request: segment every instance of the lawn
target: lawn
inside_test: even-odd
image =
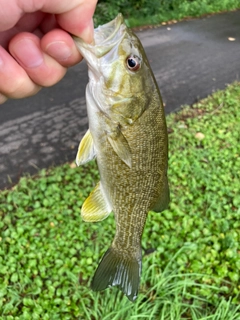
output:
[[[169,175],[171,195],[170,209],[160,214],[151,212],[148,217],[142,241],[143,251],[143,269],[139,296],[136,303],[132,303],[115,288],[111,288],[99,293],[92,292],[89,288],[91,278],[101,256],[109,246],[113,238],[115,230],[113,215],[99,223],[86,223],[81,220],[80,209],[84,200],[99,179],[97,168],[94,162],[78,168],[73,163],[42,171],[35,177],[23,177],[13,189],[0,192],[0,319],[63,320],[84,319],[118,320],[147,319],[176,320],[184,319],[199,320],[240,320],[240,194],[239,190],[240,172],[240,83],[235,83],[190,107],[186,106],[180,111],[167,117],[170,149],[169,158]]]

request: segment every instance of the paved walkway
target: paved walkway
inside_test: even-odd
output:
[[[176,24],[146,30],[138,32],[146,51],[161,90],[167,113],[177,110],[181,105],[192,104],[198,100],[210,94],[215,90],[224,88],[227,84],[239,79],[240,73],[240,11],[236,11],[199,19],[180,22]],[[87,69],[84,62],[70,69],[64,79],[54,87],[45,89],[35,96],[27,99],[9,101],[0,107],[0,189],[11,185],[9,181],[16,182],[23,173],[35,173],[38,169],[74,160],[78,144],[88,126],[85,104],[84,93],[87,82]]]

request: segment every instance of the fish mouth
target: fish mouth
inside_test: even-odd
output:
[[[85,51],[91,52],[98,58],[100,58],[110,51],[110,50],[122,40],[126,26],[122,15],[120,12],[115,19],[109,22],[94,29],[94,41],[90,44],[85,43],[82,39],[74,36],[73,37],[80,51],[86,59]]]
[[[104,46],[113,45],[113,43],[117,40],[114,38],[119,38],[119,32],[122,24],[123,25],[124,24],[124,20],[122,14],[118,14],[118,16],[113,20],[101,26],[100,26],[94,30],[94,38],[95,46]]]

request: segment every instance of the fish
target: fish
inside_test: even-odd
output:
[[[118,14],[115,19],[94,29],[94,41],[90,44],[86,43],[81,39],[74,36],[74,40],[81,54],[87,62],[89,81],[86,88],[86,100],[89,123],[89,128],[79,145],[76,160],[77,166],[82,165],[95,158],[97,162],[100,177],[100,181],[83,204],[81,211],[82,219],[87,222],[95,222],[104,220],[110,213],[114,213],[116,228],[115,236],[111,245],[102,258],[96,270],[91,283],[92,290],[100,291],[110,287],[117,286],[126,296],[131,301],[135,301],[138,295],[142,266],[142,257],[141,240],[147,216],[149,211],[161,212],[167,208],[170,200],[167,172],[168,164],[168,139],[166,122],[163,104],[159,89],[142,45],[139,39],[125,23],[122,14]]]

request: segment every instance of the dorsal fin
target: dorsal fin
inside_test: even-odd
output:
[[[169,204],[170,198],[170,194],[169,189],[167,176],[165,176],[164,179],[162,190],[163,190],[160,195],[159,199],[157,200],[155,204],[151,209],[153,211],[157,212],[161,212],[166,209],[167,209]]]

